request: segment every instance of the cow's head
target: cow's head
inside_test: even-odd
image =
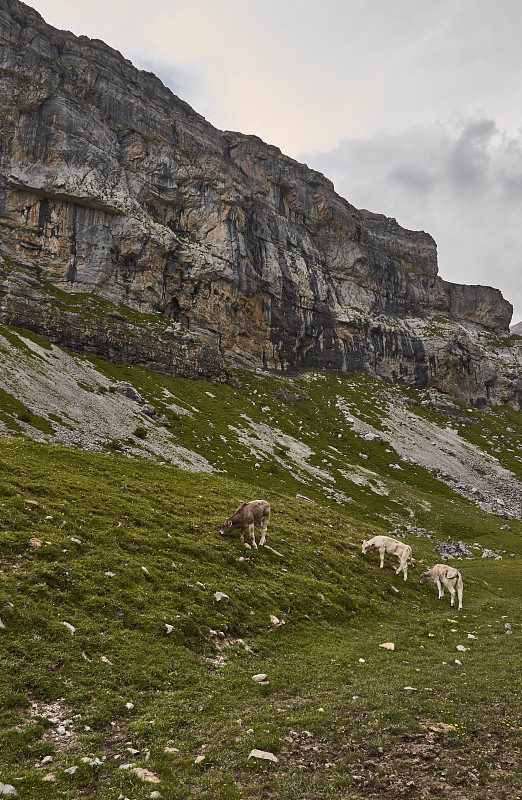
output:
[[[225,533],[229,532],[232,527],[232,521],[229,519],[225,519],[225,521],[223,522],[219,532],[222,535],[227,534]]]
[[[431,579],[431,574],[429,571],[424,573],[421,576],[420,583],[423,584],[424,584],[430,581]]]
[[[362,544],[362,552],[363,554],[367,553],[369,549],[373,549],[374,547],[375,546],[368,541],[366,539]]]

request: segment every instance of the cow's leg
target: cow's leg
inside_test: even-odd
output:
[[[259,544],[259,546],[263,546],[265,542],[267,529],[268,522],[267,520],[263,520],[261,521],[260,530],[261,536]]]
[[[435,582],[438,589],[438,595],[439,599],[443,599],[444,595],[444,589],[439,579],[435,579],[437,580]]]
[[[252,543],[252,547],[257,550],[257,546],[255,538],[255,534],[254,523],[252,522],[249,526],[249,532]]]
[[[240,530],[240,539],[243,544],[244,542],[244,530],[242,527]]]
[[[455,597],[455,591],[454,587],[450,584],[449,583],[448,588],[450,593],[451,599],[451,607],[454,607]]]
[[[463,587],[461,586],[457,586],[458,598],[459,603],[458,608],[459,611],[462,610],[462,601]]]
[[[408,580],[407,579],[407,571],[408,567],[407,560],[408,559],[404,560],[404,561],[401,566],[402,566],[404,581]]]
[[[384,559],[385,551],[384,549],[380,549],[379,551],[380,557],[380,568],[383,569],[384,565]]]

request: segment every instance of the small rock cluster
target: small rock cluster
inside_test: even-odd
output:
[[[464,542],[460,541],[456,542],[449,537],[447,540],[439,542],[434,549],[441,557],[444,560],[456,558],[464,558],[473,559],[473,554]]]

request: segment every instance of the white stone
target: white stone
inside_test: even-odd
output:
[[[419,690],[415,687],[407,686],[402,688],[404,688],[404,690],[411,691],[415,691]]]
[[[225,604],[229,602],[230,599],[229,596],[222,592],[218,591],[214,592],[214,596],[217,602],[221,602]]]
[[[0,783],[0,794],[13,796],[17,796],[17,791],[14,786],[13,786],[9,784]]]
[[[62,621],[62,624],[66,627],[67,627],[71,634],[74,634],[76,630],[76,629],[73,625],[68,622],[64,621]]]
[[[366,663],[365,660],[366,659],[359,658],[359,663]]]
[[[50,755],[48,755],[41,759],[41,764],[47,764],[52,762],[53,761],[53,757]]]
[[[379,646],[385,649],[393,651],[395,650],[395,644],[392,642],[386,642],[379,645]]]
[[[256,749],[254,749],[249,753],[248,759],[255,758],[271,761],[278,764],[278,759],[273,753]]]
[[[252,680],[257,683],[263,683],[267,681],[267,674],[261,673],[252,676]]]
[[[78,766],[74,765],[64,770],[65,773],[68,774],[74,775],[79,768]]]
[[[201,763],[205,758],[205,755],[200,755],[196,757],[194,763],[197,764]]]
[[[164,753],[169,754],[173,754],[178,753],[180,752],[178,748],[167,746],[164,749]]]
[[[129,710],[135,709],[134,708],[134,704],[131,702],[127,702],[125,705],[125,707]]]
[[[462,645],[458,645],[456,649],[461,652],[464,652],[468,650],[469,649]]]
[[[168,634],[169,634],[174,630],[174,626],[170,624],[166,623],[165,622],[166,632]]]
[[[105,656],[101,656],[101,661],[109,665],[113,665],[113,663]]]

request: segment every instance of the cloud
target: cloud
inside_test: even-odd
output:
[[[455,190],[459,192],[478,189],[487,180],[491,157],[490,150],[491,141],[497,131],[495,123],[487,118],[467,123],[451,148],[447,160],[448,175]]]
[[[362,139],[345,139],[329,151],[301,154],[299,158],[334,181],[337,191],[354,205],[397,218],[408,229],[429,231],[437,241],[440,273],[446,280],[461,283],[497,286],[514,306],[514,322],[522,320],[522,228],[520,221],[522,210],[522,131],[516,136],[509,136],[490,118],[458,119],[428,128],[416,126],[395,134],[383,133]]]

